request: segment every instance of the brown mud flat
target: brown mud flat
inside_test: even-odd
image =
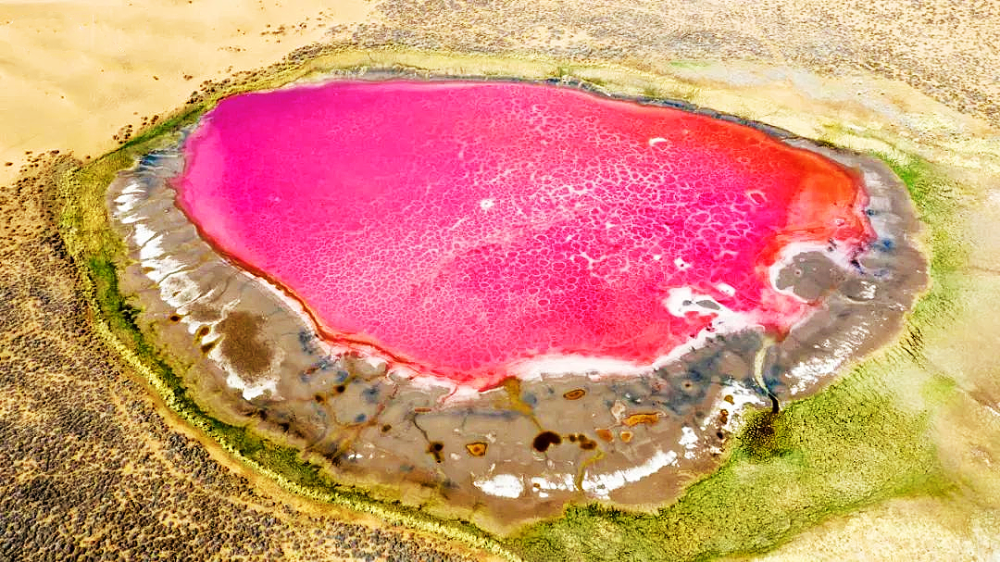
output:
[[[389,559],[452,562],[486,558],[465,545],[289,494],[231,457],[159,402],[156,394],[95,332],[95,320],[76,267],[58,231],[56,180],[64,173],[81,165],[70,157],[45,154],[32,158],[33,168],[8,189],[0,189],[0,560],[133,560],[163,558],[178,560],[233,559],[277,560],[295,556],[303,560]]]
[[[217,254],[175,205],[168,181],[184,167],[178,143],[149,154],[113,183],[106,198],[116,229],[127,242],[130,263],[122,276],[123,291],[136,296],[142,310],[138,321],[183,371],[184,382],[201,406],[226,423],[248,427],[274,441],[294,446],[340,481],[370,489],[375,496],[421,506],[433,515],[468,518],[487,529],[502,531],[535,519],[557,515],[567,503],[597,501],[621,507],[648,509],[672,500],[692,478],[716,468],[743,407],[808,396],[825,386],[837,370],[895,337],[909,308],[927,283],[926,261],[914,243],[920,228],[905,187],[883,163],[859,154],[822,145],[759,125],[792,145],[823,154],[861,175],[871,198],[867,211],[879,239],[847,268],[834,264],[824,251],[801,253],[778,274],[778,286],[824,306],[776,345],[755,330],[717,338],[668,365],[640,377],[554,376],[519,382],[459,400],[445,400],[451,389],[415,384],[359,356],[346,354],[325,342],[302,307],[278,288]]]

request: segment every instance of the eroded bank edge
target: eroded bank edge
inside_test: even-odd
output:
[[[363,492],[338,485],[321,474],[318,467],[300,458],[297,450],[272,443],[245,428],[229,425],[212,418],[189,396],[168,356],[149,341],[136,321],[137,310],[118,289],[118,269],[124,262],[124,247],[111,230],[102,204],[104,188],[116,172],[132,165],[137,156],[152,148],[159,139],[170,135],[173,129],[189,123],[206,109],[202,107],[163,123],[157,132],[86,165],[65,170],[58,179],[61,204],[59,230],[80,272],[81,291],[86,296],[95,320],[94,325],[97,333],[124,361],[150,384],[168,407],[220,445],[227,452],[255,471],[271,479],[287,490],[314,500],[331,503],[376,516],[391,524],[400,524],[413,529],[456,540],[504,559],[517,560],[496,540],[472,525],[464,522],[438,520],[406,506],[374,500]]]
[[[60,228],[84,275],[87,292],[92,295],[91,306],[104,319],[97,328],[111,345],[147,377],[173,409],[219,441],[227,451],[294,492],[323,501],[330,501],[466,542],[507,558],[513,557],[499,543],[473,527],[443,523],[425,517],[414,511],[375,502],[356,492],[349,493],[322,478],[313,466],[299,458],[294,450],[273,446],[242,428],[218,429],[224,425],[204,414],[179,385],[179,379],[131,321],[132,309],[117,291],[116,263],[121,263],[123,246],[110,233],[101,201],[103,190],[117,171],[131,165],[135,157],[152,148],[158,138],[195,120],[223,97],[245,91],[271,87],[324,70],[321,66],[307,64],[288,67],[284,62],[266,79],[248,80],[212,94],[211,98],[192,102],[183,111],[140,134],[113,153],[77,170],[69,171],[61,183],[65,204]],[[892,348],[912,346],[914,329],[947,307],[952,286],[939,279],[956,271],[960,252],[945,253],[943,259],[934,251],[931,268],[934,285],[920,301],[908,324],[902,343]],[[914,157],[908,166],[888,160],[907,184],[926,223],[929,209],[935,218],[944,220],[949,210],[928,199],[925,177],[931,166]],[[787,425],[787,421],[771,420],[767,423],[749,422],[735,452],[724,467],[692,487],[676,505],[689,504],[694,493],[706,486],[721,485],[718,479],[755,456],[746,453],[760,437],[753,434],[763,428]],[[569,508],[562,521],[571,519],[582,510],[619,525],[644,516],[595,507]],[[509,543],[525,554],[541,554],[525,547],[533,529],[545,528],[550,523],[534,526]],[[833,389],[786,409],[808,414],[810,403],[832,393]],[[932,247],[951,240],[947,233],[931,224]],[[368,66],[351,65],[324,69],[349,73],[368,71]],[[865,369],[860,366],[835,389],[863,377]],[[564,67],[555,67],[553,78],[565,79],[567,75]],[[133,339],[134,351],[122,339],[122,331]],[[926,427],[926,419],[910,420],[913,427]],[[715,555],[743,549],[714,549]],[[88,192],[96,206],[84,204]],[[848,511],[863,504],[853,504],[843,508]],[[243,432],[240,440],[229,431]],[[283,474],[275,465],[292,471]],[[884,498],[868,497],[870,503]],[[896,488],[896,494],[909,492]],[[668,515],[663,510],[657,519]],[[808,525],[797,525],[795,531]],[[417,72],[427,69],[410,68]],[[621,541],[609,541],[609,546]]]
[[[605,559],[627,556],[637,559],[703,560],[729,555],[749,555],[769,551],[789,541],[797,533],[830,518],[896,497],[945,494],[956,487],[940,468],[935,444],[926,435],[940,408],[955,397],[954,382],[942,375],[933,375],[922,387],[927,409],[912,411],[901,405],[890,387],[909,369],[922,369],[922,329],[949,321],[949,311],[961,294],[957,277],[968,250],[948,229],[959,206],[955,199],[940,195],[938,188],[949,183],[929,162],[910,155],[904,160],[871,153],[885,160],[907,185],[927,229],[924,242],[932,248],[930,289],[920,298],[897,342],[862,362],[823,392],[792,404],[778,414],[761,410],[749,415],[730,457],[717,471],[692,484],[676,503],[649,517],[593,505],[568,508],[563,519],[530,527],[509,542],[520,553],[531,559],[566,560],[565,552],[582,552],[585,559]]]

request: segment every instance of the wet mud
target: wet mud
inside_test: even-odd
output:
[[[904,185],[884,164],[870,157],[808,141],[757,124],[791,145],[820,153],[861,175],[870,198],[866,211],[878,238],[862,255],[849,263],[837,263],[836,248],[814,248],[791,257],[774,277],[777,288],[819,305],[818,310],[778,339],[756,330],[720,335],[663,367],[638,376],[559,375],[506,383],[485,393],[455,394],[455,387],[415,382],[377,362],[324,341],[301,306],[275,286],[216,253],[177,206],[170,181],[183,170],[182,134],[174,145],[146,155],[111,184],[106,198],[114,227],[126,241],[130,263],[121,270],[122,286],[141,309],[140,323],[183,372],[184,382],[200,405],[225,422],[247,426],[276,441],[292,444],[344,483],[363,486],[377,496],[422,506],[433,514],[467,518],[487,528],[501,531],[538,518],[557,515],[568,502],[598,501],[628,508],[649,509],[672,499],[692,478],[717,466],[746,406],[766,408],[817,392],[847,364],[895,338],[907,311],[927,283],[927,264],[915,241],[920,227]]]

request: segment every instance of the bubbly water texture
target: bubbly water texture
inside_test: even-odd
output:
[[[207,114],[186,144],[187,169],[176,181],[179,204],[216,247],[251,270],[274,281],[305,306],[327,338],[411,366],[417,373],[483,389],[497,383],[529,359],[551,356],[579,356],[648,365],[686,343],[724,314],[783,332],[815,307],[771,286],[767,271],[792,242],[831,244],[857,252],[873,234],[864,214],[865,196],[859,180],[838,165],[814,153],[794,148],[751,127],[679,110],[612,99],[569,88],[508,82],[339,81],[228,98]]]

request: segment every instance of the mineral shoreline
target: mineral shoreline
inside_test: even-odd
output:
[[[384,366],[350,356],[324,342],[304,308],[277,287],[219,256],[175,205],[168,181],[184,166],[178,149],[157,150],[113,183],[107,199],[116,228],[127,241],[133,263],[123,272],[123,288],[140,299],[143,320],[169,354],[190,365],[184,380],[202,406],[228,423],[250,424],[267,438],[295,445],[323,463],[341,481],[374,488],[384,499],[431,497],[431,513],[474,515],[503,527],[558,513],[567,502],[600,501],[643,509],[674,498],[690,473],[706,473],[716,466],[743,405],[766,406],[767,396],[757,383],[758,374],[780,400],[803,397],[825,386],[837,369],[894,338],[905,315],[927,281],[926,262],[913,241],[920,229],[904,186],[883,163],[855,153],[818,145],[785,132],[735,117],[725,117],[779,135],[787,143],[819,153],[863,174],[870,199],[867,211],[880,239],[846,271],[819,252],[799,253],[778,277],[779,284],[805,298],[821,298],[827,307],[793,328],[789,336],[766,352],[764,373],[754,373],[755,360],[765,343],[761,333],[752,331],[718,338],[651,373],[637,378],[543,376],[458,400],[443,400],[456,389],[415,384],[403,376],[386,375]],[[537,439],[548,432],[558,437],[541,448]]]

